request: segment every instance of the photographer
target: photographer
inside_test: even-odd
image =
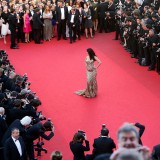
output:
[[[149,31],[149,35],[150,49],[151,63],[148,69],[148,71],[155,70],[156,62],[156,60],[157,52],[156,52],[158,48],[157,49],[158,45],[159,39],[158,35],[156,35],[153,29],[150,29]]]
[[[95,158],[97,155],[98,155],[106,153],[109,154],[113,153],[113,149],[117,148],[116,147],[116,146],[112,138],[109,137],[109,131],[104,125],[104,127],[102,126],[101,134],[100,137],[99,137],[95,139],[94,140],[93,148],[94,146],[93,154]]]
[[[42,122],[37,123],[35,124],[27,130],[26,135],[26,145],[27,151],[29,158],[29,160],[34,160],[34,142],[33,144],[34,140],[35,140],[41,137],[45,139],[46,140],[50,140],[54,135],[54,127],[52,123],[53,122],[47,121],[43,124],[42,123]],[[49,131],[50,131],[49,135],[45,135],[47,134],[45,132]]]
[[[83,134],[85,133],[77,132],[79,133],[75,133],[73,139],[70,143],[70,148],[74,156],[74,160],[85,160],[85,156],[84,152],[87,151],[91,150],[90,149],[89,141],[87,140],[86,135]],[[85,142],[85,147],[83,144],[84,140]]]

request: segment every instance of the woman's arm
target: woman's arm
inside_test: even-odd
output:
[[[102,62],[100,60],[97,56],[94,57],[95,59],[98,63],[98,65],[94,68],[98,68],[101,64]]]
[[[26,20],[26,15],[24,15],[23,20],[24,24],[24,28],[26,28],[26,22],[25,18]]]

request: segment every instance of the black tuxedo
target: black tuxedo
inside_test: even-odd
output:
[[[34,39],[35,43],[40,43],[41,35],[41,29],[43,25],[43,24],[40,18],[40,13],[34,13],[33,16],[33,25],[34,35]]]
[[[69,31],[70,41],[72,44],[72,38],[74,42],[76,39],[77,27],[79,20],[79,18],[77,14],[75,14],[77,13],[73,14],[74,15],[73,22],[71,22],[72,16],[72,14],[71,12],[68,17],[68,23]],[[73,32],[73,37],[72,35]]]
[[[113,140],[114,139],[109,138],[104,136],[105,137],[101,137],[94,139],[94,145],[93,143],[94,151],[93,153],[95,156],[106,153],[110,154],[113,153],[113,149],[117,147],[116,146]]]
[[[18,141],[19,140],[21,146],[22,152],[22,156],[20,156],[20,155],[14,141],[13,141],[12,137],[11,137],[7,139],[4,146],[4,160],[27,160],[27,157],[25,145],[22,138],[20,137],[19,137]]]
[[[17,22],[16,15],[14,14],[10,14],[8,19],[10,20],[8,20],[9,24],[9,28],[11,32],[11,36],[10,34],[11,39],[11,43],[10,47],[13,48],[17,46],[15,40],[16,42],[16,36]]]
[[[74,160],[85,160],[85,156],[84,151],[89,151],[90,150],[89,141],[85,140],[86,146],[83,146],[82,143],[78,142],[74,143],[72,142],[70,142],[70,148],[74,156]]]
[[[66,22],[68,18],[68,10],[66,6],[64,6],[64,11],[65,19],[62,20],[61,17],[61,7],[57,7],[56,10],[56,21],[58,22],[57,27],[58,35],[58,39],[62,38],[61,37],[61,34],[65,40],[66,38]]]

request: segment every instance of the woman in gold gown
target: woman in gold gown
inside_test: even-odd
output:
[[[89,98],[91,98],[96,97],[97,93],[97,82],[96,78],[97,74],[97,69],[101,64],[100,58],[99,60],[98,58],[93,50],[94,49],[88,48],[87,50],[88,56],[86,58],[85,63],[86,61],[87,77],[87,86],[85,90],[79,90],[75,92],[78,96],[79,95]],[[94,63],[97,62],[97,64]]]

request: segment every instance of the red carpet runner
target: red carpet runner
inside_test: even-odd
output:
[[[54,38],[51,42],[46,42],[42,45],[34,44],[33,42],[29,44],[19,44],[20,50],[11,50],[9,47],[9,39],[7,45],[3,45],[3,40],[0,38],[0,49],[5,49],[9,55],[10,62],[16,67],[16,72],[22,74],[27,73],[32,84],[31,89],[36,92],[38,96],[42,101],[42,106],[38,109],[43,111],[44,116],[51,118],[55,126],[55,137],[49,142],[45,142],[44,147],[48,149],[48,154],[45,154],[39,159],[48,160],[52,151],[57,149],[62,151],[64,156],[64,160],[72,160],[72,155],[69,148],[69,142],[72,138],[74,133],[79,129],[85,130],[91,145],[93,144],[93,139],[99,136],[102,122],[106,124],[110,131],[110,136],[113,137],[116,142],[116,132],[119,126],[124,122],[139,122],[145,125],[146,129],[142,138],[143,142],[152,149],[153,145],[159,143],[160,135],[158,131],[160,127],[160,118],[159,114],[160,108],[160,77],[155,71],[149,72],[146,67],[141,67],[135,63],[136,59],[131,59],[129,54],[125,51],[118,41],[113,41],[114,34],[97,34],[94,39],[83,39],[72,44],[64,40],[58,41]],[[74,91],[85,88],[86,82],[85,64],[86,50],[89,46],[94,49],[98,57],[101,59],[102,63],[98,70],[98,96],[93,99],[88,99],[75,95]]]

